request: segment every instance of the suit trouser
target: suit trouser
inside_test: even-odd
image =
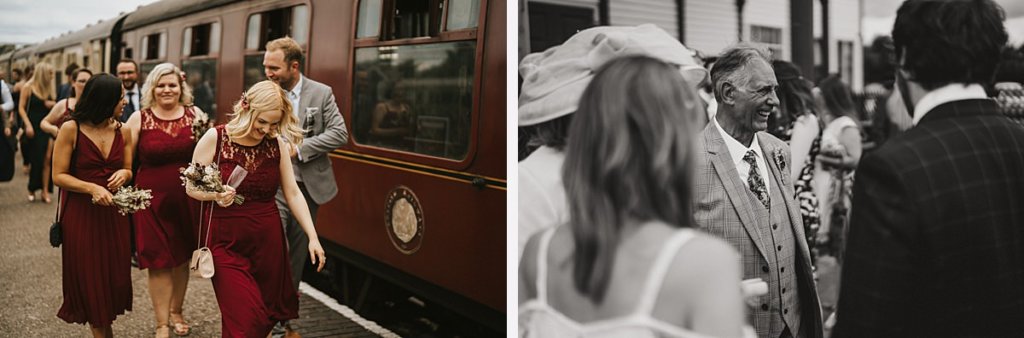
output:
[[[284,197],[283,193],[279,193],[276,198],[277,205],[280,215],[284,232],[288,243],[288,251],[289,259],[292,275],[292,283],[295,290],[297,291],[302,278],[304,268],[309,260],[309,253],[308,248],[309,240],[306,234],[297,220],[291,212]],[[310,214],[312,223],[316,224],[318,204],[312,200],[307,189],[302,182],[298,182],[299,187],[308,207]]]

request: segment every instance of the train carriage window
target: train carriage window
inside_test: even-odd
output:
[[[246,46],[247,54],[244,58],[244,65],[243,84],[245,89],[258,82],[265,79],[262,63],[266,42],[285,36],[290,36],[302,46],[307,45],[309,30],[309,11],[307,5],[299,5],[253,14],[249,18],[246,39]],[[300,64],[300,68],[304,69],[304,64]]]
[[[378,36],[379,31],[381,8],[381,0],[366,0],[360,2],[358,11],[357,30],[356,38],[373,37]]]
[[[457,160],[466,158],[470,139],[473,84],[476,46],[476,40],[468,40],[412,45],[363,47],[355,50],[355,60],[353,112],[355,139],[360,144]]]
[[[219,23],[208,23],[185,28],[183,33],[182,56],[196,56],[209,55],[215,52],[219,51]]]
[[[480,11],[480,0],[450,0],[448,8],[446,30],[455,30],[471,28],[477,28],[478,22]]]
[[[192,89],[194,104],[208,114],[211,121],[215,121],[217,111],[216,100],[216,75],[217,59],[201,59],[199,60],[186,60],[182,62],[182,69],[186,74],[186,81]]]
[[[391,40],[411,38],[437,36],[440,30],[441,16],[444,0],[384,0],[384,19],[383,32],[384,40]]]
[[[166,58],[166,34],[162,32],[147,35],[142,38],[141,48],[144,54],[143,56],[143,60],[156,60]]]

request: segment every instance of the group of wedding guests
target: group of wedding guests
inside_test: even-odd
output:
[[[73,97],[53,104],[53,108],[26,123],[26,128],[38,127],[55,136],[53,143],[53,180],[63,193],[57,205],[63,228],[63,303],[57,316],[70,323],[88,323],[94,337],[112,337],[111,325],[116,317],[132,308],[131,260],[134,252],[140,269],[148,270],[148,288],[154,309],[156,337],[185,336],[192,330],[183,315],[189,273],[188,265],[197,246],[210,247],[216,272],[211,278],[222,317],[222,337],[267,337],[271,332],[293,338],[299,336],[286,322],[298,317],[298,282],[308,261],[321,270],[327,259],[314,227],[316,207],[334,197],[336,187],[326,153],[347,142],[347,132],[329,87],[302,76],[300,69],[303,56],[300,45],[287,37],[268,42],[264,59],[266,80],[251,86],[234,105],[227,123],[213,127],[205,122],[206,113],[193,104],[192,94],[183,72],[174,64],[164,63],[152,68],[141,87],[136,83],[138,66],[130,60],[122,60],[117,67],[117,75],[79,71],[75,76]],[[179,179],[180,171],[192,163],[215,165],[223,183],[239,167],[248,173],[239,186],[225,186],[223,192],[205,192]],[[151,206],[127,216],[119,214],[111,199],[115,191],[129,183],[152,192]],[[33,91],[31,106],[44,107],[48,84],[40,84],[39,96]],[[49,65],[37,64],[35,83],[49,82]],[[319,181],[307,189],[302,178]],[[234,203],[235,196],[244,196],[244,203]],[[323,123],[304,123],[309,118]]]
[[[724,50],[707,73],[694,58],[695,53],[655,26],[589,28],[543,53],[530,54],[521,61],[520,126],[530,126],[530,145],[540,146],[519,164],[519,231],[520,235],[519,336],[822,337],[827,329],[822,311],[834,311],[833,337],[1017,337],[1024,328],[1024,177],[1024,128],[1001,115],[994,101],[984,96],[1007,39],[1002,8],[990,0],[942,1],[904,1],[897,13],[893,36],[900,66],[896,79],[905,90],[913,127],[865,155],[850,89],[836,77],[827,77],[814,88],[791,63],[773,61],[765,49],[744,43]],[[814,274],[815,254],[832,256],[843,262],[838,304],[821,304]],[[696,89],[705,84],[713,88],[715,112],[708,115]]]

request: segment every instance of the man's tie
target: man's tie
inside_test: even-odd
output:
[[[756,154],[753,150],[749,150],[742,159],[750,165],[749,174],[747,182],[750,190],[755,194],[760,201],[766,208],[770,208],[769,195],[763,179],[760,175],[760,171],[756,161]]]
[[[133,95],[133,91],[129,91],[125,93],[127,100],[128,98],[128,102],[123,108],[123,113],[121,117],[121,121],[126,121],[135,110],[135,106],[132,99]]]

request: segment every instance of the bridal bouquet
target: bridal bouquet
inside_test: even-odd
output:
[[[196,111],[194,116],[192,126],[191,124],[192,135],[191,137],[194,142],[198,142],[210,127],[209,123],[209,119],[208,115],[204,112]]]
[[[118,208],[118,212],[122,215],[126,215],[141,210],[145,209],[150,206],[152,197],[151,190],[149,189],[140,189],[134,186],[124,186],[117,190],[117,191],[113,196],[114,205]]]
[[[197,163],[190,163],[188,167],[180,168],[181,178],[184,186],[188,189],[192,189],[204,192],[220,193],[226,191],[224,182],[222,184],[220,172],[216,164],[210,164],[204,165]],[[233,188],[237,188],[248,172],[240,167],[236,167],[229,178],[229,185]],[[241,205],[244,201],[244,197],[237,193],[234,198],[233,204]]]

